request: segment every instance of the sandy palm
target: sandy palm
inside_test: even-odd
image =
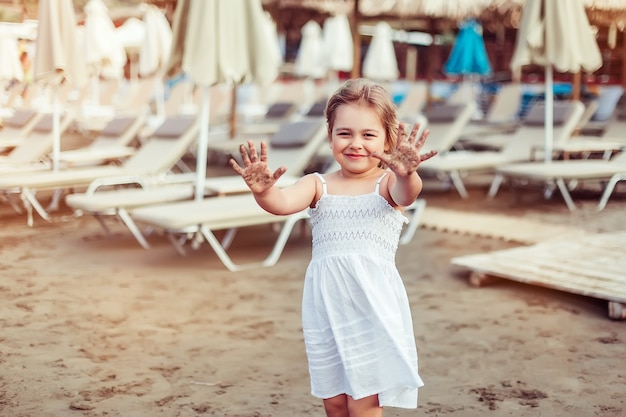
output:
[[[282,166],[272,173],[267,164],[268,157],[267,152],[267,145],[262,141],[260,147],[261,147],[260,156],[257,152],[254,142],[250,140],[247,142],[248,148],[244,145],[240,145],[240,151],[243,163],[243,168],[232,158],[229,162],[231,166],[244,180],[253,193],[261,193],[271,188],[282,175],[286,172],[286,168]]]
[[[385,154],[373,154],[374,157],[378,158],[386,164],[396,175],[403,176],[407,176],[416,171],[420,163],[436,155],[437,151],[433,150],[423,154],[419,154],[429,134],[428,130],[425,130],[418,139],[417,136],[420,128],[419,124],[415,124],[407,138],[404,124],[401,122],[398,130],[398,139],[396,149],[391,149],[389,153]]]

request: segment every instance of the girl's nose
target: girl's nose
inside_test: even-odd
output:
[[[356,149],[361,149],[362,147],[362,142],[360,137],[356,136],[355,136],[353,140],[351,141],[350,146],[351,148]]]

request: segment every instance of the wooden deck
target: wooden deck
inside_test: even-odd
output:
[[[427,206],[421,219],[420,227],[449,233],[462,234],[491,238],[528,245],[559,238],[577,238],[587,233],[584,230],[566,225],[549,224],[519,217],[507,216],[491,213],[478,213]]]
[[[503,278],[596,298],[608,301],[609,317],[613,319],[626,319],[626,231],[589,235],[559,239],[528,246],[481,254],[462,256],[451,259],[452,264],[472,271],[469,280],[472,285],[479,286],[494,278]]]

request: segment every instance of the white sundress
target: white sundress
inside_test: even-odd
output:
[[[318,174],[324,190],[316,206],[310,210],[312,230],[312,258],[306,272],[303,292],[302,321],[311,382],[311,394],[320,398],[329,398],[346,393],[356,399],[378,394],[380,406],[417,408],[418,389],[423,383],[418,373],[418,362],[411,315],[406,289],[395,264],[395,257],[402,228],[407,219],[379,194],[380,182],[386,173],[378,179],[373,193],[353,196],[328,194],[325,179]]]

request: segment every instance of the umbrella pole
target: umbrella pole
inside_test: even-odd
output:
[[[159,75],[155,84],[156,106],[157,116],[159,121],[163,120],[166,116],[165,105],[165,97],[164,76]]]
[[[198,149],[196,155],[196,174],[195,197],[195,201],[201,201],[204,197],[204,188],[206,176],[206,171],[208,147],[209,118],[210,106],[210,88],[208,85],[203,87],[200,114],[200,129],[198,141]]]
[[[361,40],[359,31],[359,27],[361,18],[360,15],[360,11],[359,0],[355,0],[353,8],[353,15],[351,21],[351,29],[353,37],[353,67],[351,73],[351,78],[357,78],[361,76]]]
[[[231,139],[235,138],[237,131],[237,84],[233,82],[231,93],[231,106],[229,118],[229,135]]]
[[[622,55],[622,85],[626,90],[626,31],[623,31]]]
[[[53,101],[53,113],[52,128],[53,140],[52,165],[53,171],[57,172],[59,168],[60,146],[60,102],[59,98],[62,82],[55,86]]]
[[[545,141],[544,160],[546,163],[550,163],[552,159],[553,147],[553,105],[554,101],[553,92],[553,70],[551,65],[546,65],[545,70],[545,80],[546,78],[545,87],[546,88],[545,95]]]
[[[579,101],[581,98],[581,91],[582,75],[581,70],[580,70],[573,74],[573,80],[572,85],[573,83],[572,100],[575,101]]]
[[[93,106],[97,106],[100,104],[99,77],[96,75],[92,75],[91,80],[91,103]]]

